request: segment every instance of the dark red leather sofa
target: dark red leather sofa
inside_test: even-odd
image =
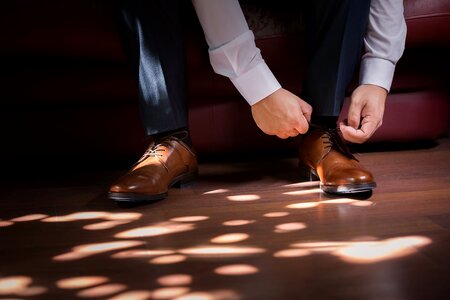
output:
[[[3,161],[15,161],[22,163],[35,160],[81,159],[85,158],[102,160],[139,155],[147,144],[138,114],[136,89],[118,38],[109,1],[84,0],[56,1],[30,1],[18,0],[5,3],[2,7],[0,57],[1,106],[0,123],[2,144],[0,152]],[[449,124],[450,42],[450,0],[407,0],[404,5],[408,28],[407,49],[399,64],[385,113],[385,122],[370,142],[403,142],[433,140],[447,133]],[[187,72],[187,94],[189,103],[190,125],[195,146],[199,153],[217,153],[238,150],[266,150],[296,147],[297,139],[282,140],[264,135],[253,123],[249,107],[226,78],[214,74],[209,64],[206,44],[192,10],[189,10],[186,28]],[[260,7],[256,3],[243,3],[249,22],[257,37],[257,43],[264,57],[284,87],[300,94],[303,65],[302,30],[294,18],[271,14],[270,1]]]

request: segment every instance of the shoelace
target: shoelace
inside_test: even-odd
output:
[[[353,155],[348,147],[341,137],[339,133],[340,133],[340,129],[339,128],[333,129],[329,128],[319,125],[311,123],[310,122],[310,127],[324,131],[326,135],[321,137],[323,140],[324,145],[325,143],[327,150],[327,154],[334,147],[341,153],[347,157],[354,160],[358,161],[358,159]]]
[[[163,146],[162,144],[155,144],[144,153],[145,156],[150,157],[155,157],[160,156],[158,157],[164,156],[159,152],[164,152],[165,150],[166,149],[162,149],[158,147]]]
[[[146,151],[139,160],[136,164],[138,164],[144,160],[150,157],[154,157],[159,158],[163,156],[162,152],[166,152],[164,151],[166,150],[159,147],[164,146],[164,143],[155,143],[155,144],[146,150]]]

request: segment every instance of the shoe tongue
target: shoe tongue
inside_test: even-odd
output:
[[[191,143],[190,140],[189,134],[187,130],[183,130],[181,131],[174,132],[163,136],[156,139],[155,138],[155,143],[160,143],[170,138],[175,138],[181,141],[190,146]]]
[[[305,139],[304,144],[306,149],[302,149],[303,154],[305,159],[315,164],[317,164],[325,158],[331,150],[337,151],[349,158],[357,160],[351,153],[345,143],[341,138],[337,130],[330,129],[324,128],[315,128]]]
[[[170,136],[174,137],[178,138],[178,139],[183,141],[184,140],[187,138],[188,138],[189,135],[187,131],[182,131],[174,133]]]
[[[328,129],[325,134],[327,135],[329,140],[332,144],[333,149],[338,151],[342,154],[351,159],[357,160],[358,161],[356,158],[351,152],[346,143],[342,138],[339,133],[338,129]]]

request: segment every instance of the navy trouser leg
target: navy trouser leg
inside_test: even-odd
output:
[[[306,5],[305,15],[306,21],[308,57],[308,65],[305,75],[303,98],[313,106],[313,116],[338,116],[342,106],[347,86],[352,78],[356,66],[361,57],[361,51],[367,27],[370,5],[370,0],[310,0]]]
[[[147,134],[152,135],[188,126],[187,113],[185,102],[185,55],[184,55],[181,0],[118,0],[117,4],[119,19],[119,26],[124,48],[131,62],[133,72],[137,77],[139,84],[139,98],[141,117]]]

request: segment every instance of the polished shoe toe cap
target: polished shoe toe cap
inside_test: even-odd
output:
[[[151,176],[142,173],[142,170],[137,170],[126,175],[121,178],[115,183],[110,186],[109,192],[114,193],[143,193],[147,194],[165,192],[164,188],[161,187],[161,184],[157,184],[160,182],[158,173],[151,173]]]
[[[353,185],[373,183],[374,181],[373,175],[369,171],[359,168],[347,168],[343,169],[336,169],[332,171],[334,172],[329,172],[326,177],[324,182],[328,185]]]

